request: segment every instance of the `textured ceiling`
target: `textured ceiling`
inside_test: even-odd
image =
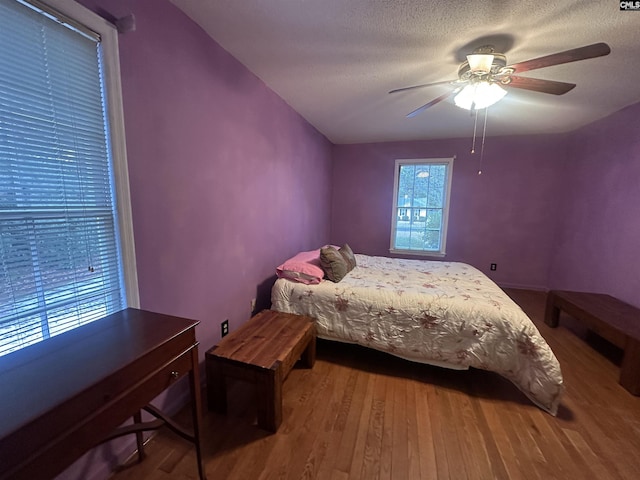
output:
[[[613,51],[607,56],[526,72],[523,76],[577,83],[577,88],[561,96],[511,89],[503,100],[488,110],[487,136],[570,131],[640,100],[640,11],[619,11],[619,2],[611,0],[522,0],[492,0],[468,2],[407,0],[171,0],[175,4],[321,132],[336,144],[465,137],[473,133],[473,121],[468,111],[457,108],[449,98],[412,119],[405,114],[450,90],[450,85],[440,85],[392,95],[386,92],[399,87],[455,79],[458,66],[475,47],[491,43],[506,55],[509,64],[598,42],[607,42]]]

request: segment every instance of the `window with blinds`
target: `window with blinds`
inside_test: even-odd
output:
[[[111,160],[100,37],[87,30],[77,27],[35,5],[15,0],[0,0],[0,356],[100,318],[127,307],[118,228],[114,179]]]
[[[445,256],[445,251],[453,162],[454,158],[436,158],[434,159],[397,159],[395,164],[394,193],[390,252],[430,256]]]

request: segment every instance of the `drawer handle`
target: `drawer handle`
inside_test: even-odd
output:
[[[177,371],[171,371],[170,374],[173,379],[177,379],[179,376],[179,372]]]

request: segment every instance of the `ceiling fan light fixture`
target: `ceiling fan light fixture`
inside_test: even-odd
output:
[[[481,81],[466,85],[454,98],[454,103],[459,107],[468,110],[476,110],[486,108],[498,102],[506,95],[507,91],[495,83],[490,83],[486,81]]]
[[[475,53],[473,54],[467,55],[467,61],[471,72],[476,73],[485,74],[490,72],[493,64],[494,56],[493,54],[483,54]]]

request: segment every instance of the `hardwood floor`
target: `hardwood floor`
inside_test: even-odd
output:
[[[618,385],[620,351],[600,341],[591,341],[582,328],[563,315],[560,328],[552,329],[543,323],[545,293],[508,289],[508,293],[528,313],[559,359],[567,388],[557,418],[535,407],[514,385],[495,374],[478,370],[458,372],[409,362],[385,354],[350,345],[319,341],[314,369],[293,368],[283,387],[283,422],[276,435],[257,429],[251,386],[240,382],[230,387],[228,416],[206,413],[204,420],[204,447],[208,480],[326,479],[331,480],[364,479],[501,479],[635,479],[640,477],[640,397],[635,397]],[[149,480],[197,478],[195,453],[190,444],[163,429],[146,444],[147,458],[140,464],[134,463],[113,476],[114,480],[142,479]]]

